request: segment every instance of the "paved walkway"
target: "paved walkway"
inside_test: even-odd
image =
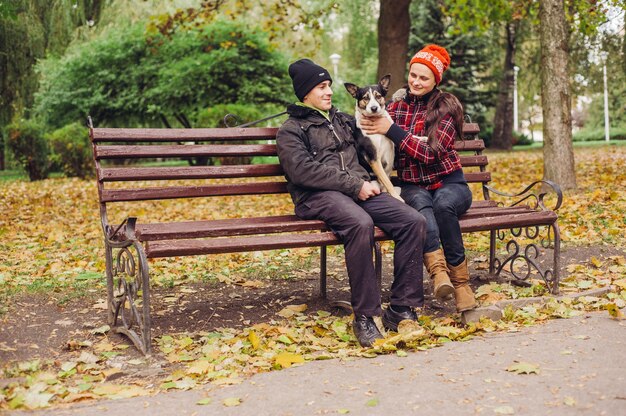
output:
[[[390,355],[369,359],[318,361],[281,371],[260,374],[236,386],[218,387],[207,385],[206,389],[111,401],[103,401],[33,412],[13,412],[17,414],[40,415],[107,415],[111,414],[139,416],[178,415],[225,415],[262,416],[347,414],[358,415],[499,415],[504,414],[527,415],[626,415],[626,321],[611,320],[607,312],[597,312],[570,319],[554,320],[513,333],[496,333],[422,352],[411,352],[405,357]],[[539,374],[517,374],[505,370],[517,362],[538,365]],[[241,405],[234,407],[224,407],[223,400],[233,397],[241,399]],[[208,405],[196,405],[197,401],[206,397],[212,398]]]

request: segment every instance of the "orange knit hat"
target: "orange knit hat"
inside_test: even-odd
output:
[[[449,55],[445,48],[434,44],[429,44],[414,55],[409,64],[420,63],[426,65],[434,73],[436,84],[440,83],[444,72],[449,67],[450,61]]]

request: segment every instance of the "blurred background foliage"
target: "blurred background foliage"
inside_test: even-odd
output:
[[[389,45],[378,45],[380,0],[15,0],[0,2],[0,169],[24,166],[24,159],[40,160],[42,166],[30,178],[45,177],[51,169],[69,176],[87,176],[90,169],[90,153],[84,132],[88,114],[97,126],[156,127],[210,127],[223,125],[226,113],[237,114],[236,125],[283,111],[286,104],[295,100],[286,68],[295,58],[310,57],[334,74],[334,103],[341,111],[353,112],[353,101],[341,84],[348,81],[361,85],[375,82],[378,77],[378,50]],[[456,94],[464,104],[468,119],[480,123],[486,142],[500,148],[532,142],[534,133],[541,130],[540,83],[540,51],[537,24],[537,0],[493,1],[413,0],[408,10],[411,21],[407,59],[427,43],[438,43],[448,48],[453,61],[441,87]],[[573,90],[574,140],[604,139],[603,86],[602,69],[605,64],[609,75],[609,103],[613,140],[622,139],[626,128],[626,68],[623,18],[624,0],[566,0],[571,29],[569,46],[571,79]],[[519,119],[526,133],[511,131],[512,65],[518,66]],[[277,125],[285,118],[276,118],[260,125]],[[333,53],[342,56],[335,66],[329,58]]]

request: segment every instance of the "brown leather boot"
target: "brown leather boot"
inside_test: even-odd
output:
[[[446,264],[450,271],[450,279],[454,288],[457,312],[462,312],[473,309],[477,306],[474,294],[469,285],[469,273],[467,263],[467,258],[461,264],[454,266]]]
[[[454,291],[454,287],[450,280],[448,268],[446,265],[444,254],[441,248],[437,250],[429,253],[424,253],[424,263],[430,276],[433,281],[434,288],[433,291],[436,298],[440,300],[443,300],[449,297]]]

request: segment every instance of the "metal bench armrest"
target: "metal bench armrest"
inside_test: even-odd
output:
[[[532,209],[540,209],[546,211],[555,211],[562,205],[563,195],[560,186],[554,182],[547,180],[538,180],[540,181],[533,182],[520,192],[516,193],[507,193],[496,189],[488,185],[484,185],[489,191],[497,195],[509,198],[522,197],[511,204],[511,207],[521,204],[522,202],[529,201],[529,204]],[[546,195],[553,193],[556,195],[557,199],[552,208],[546,207],[545,200]],[[533,189],[538,185],[542,186],[538,189]]]

